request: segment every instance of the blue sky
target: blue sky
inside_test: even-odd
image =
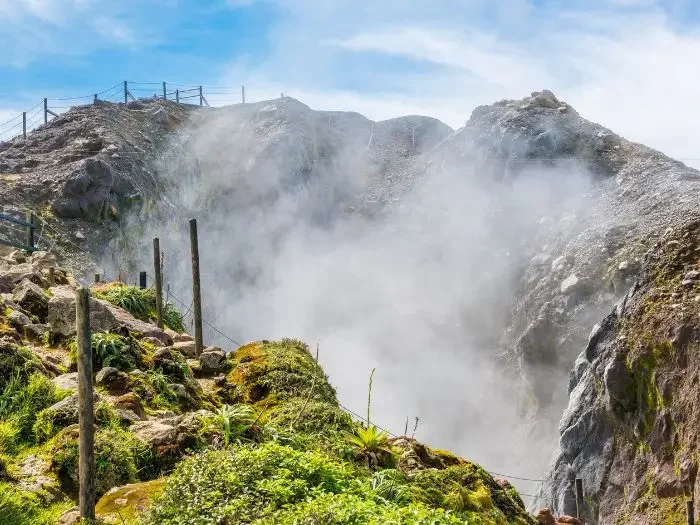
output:
[[[519,98],[534,90],[549,88],[585,115],[631,138],[683,158],[700,157],[700,133],[694,129],[700,117],[700,70],[700,2],[693,0],[389,0],[209,0],[0,0],[0,123],[43,99],[96,93],[125,79],[146,82],[166,81],[209,86],[211,101],[221,104],[238,100],[241,83],[246,85],[249,100],[272,98],[283,92],[319,109],[356,110],[376,120],[416,112],[436,116],[456,128],[463,124],[475,106],[504,98]],[[213,94],[224,85],[232,94]]]

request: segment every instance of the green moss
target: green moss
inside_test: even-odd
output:
[[[632,357],[628,357],[626,364],[634,386],[634,408],[639,416],[638,433],[640,438],[645,438],[652,430],[659,410],[668,405],[671,400],[664,397],[656,384],[657,368],[672,358],[674,350],[672,345],[666,341],[656,345],[652,345],[645,353]]]
[[[312,357],[306,344],[298,340],[284,339],[276,342],[259,342],[251,343],[240,348],[233,354],[232,369],[227,378],[230,382],[238,386],[246,402],[257,403],[273,395],[279,402],[294,397],[309,397],[338,406],[334,389],[330,386],[322,369]]]
[[[95,509],[97,518],[110,523],[117,523],[121,525],[127,525],[136,524],[139,516],[145,511],[162,492],[165,485],[165,479],[157,479],[151,481],[128,485],[105,494],[98,502]]]

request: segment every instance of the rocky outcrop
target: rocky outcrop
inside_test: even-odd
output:
[[[640,276],[632,288],[601,323],[595,326],[571,376],[569,404],[560,422],[559,450],[541,497],[563,513],[574,513],[573,479],[583,478],[588,524],[632,523],[650,525],[665,522],[684,522],[686,499],[698,499],[700,491],[696,484],[698,446],[697,429],[700,424],[700,391],[696,388],[700,377],[697,354],[700,349],[700,288],[698,258],[700,251],[700,222],[692,221],[668,231],[644,258]]]
[[[120,327],[125,327],[130,331],[148,337],[153,337],[166,344],[171,341],[162,329],[148,323],[136,319],[126,311],[103,300],[90,297],[90,326],[93,331],[105,331],[114,330]],[[72,287],[64,286],[50,288],[52,295],[48,303],[48,319],[52,332],[65,337],[69,337],[75,334],[75,291]]]

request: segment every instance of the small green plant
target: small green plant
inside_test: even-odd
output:
[[[141,351],[137,343],[130,336],[126,337],[121,335],[109,332],[98,332],[92,334],[91,339],[94,367],[100,367],[109,366],[128,371],[136,368],[141,356]],[[70,357],[71,362],[77,363],[77,344],[74,339],[69,345]]]
[[[231,405],[223,404],[217,412],[217,421],[222,432],[223,444],[227,446],[235,441],[239,441],[245,433],[255,422],[255,413],[252,407],[244,404]]]
[[[383,451],[391,453],[388,433],[378,429],[374,424],[367,427],[357,427],[354,433],[347,433],[345,437],[348,443],[349,443],[361,452],[365,453]]]
[[[407,483],[406,476],[400,471],[393,469],[386,469],[376,472],[373,476],[371,482],[371,486],[378,496],[386,500],[401,504],[407,504],[411,502],[413,498],[411,490]]]

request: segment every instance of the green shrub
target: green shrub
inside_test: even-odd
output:
[[[210,451],[183,461],[167,481],[163,494],[143,520],[148,525],[202,525],[216,523],[246,523],[254,525],[367,525],[452,525],[468,523],[496,523],[497,520],[471,521],[446,509],[429,507],[423,503],[411,501],[411,492],[407,487],[408,481],[395,470],[371,479],[350,465],[318,452],[300,451],[274,443],[267,443],[258,447],[245,446],[235,450]]]
[[[177,524],[200,525],[215,523],[219,517],[225,517],[232,523],[250,523],[261,517],[275,513],[280,508],[304,500],[313,490],[338,494],[354,483],[350,468],[332,461],[324,455],[316,452],[302,452],[274,443],[267,443],[259,447],[245,446],[236,450],[210,451],[181,462],[168,480],[162,497],[152,510],[145,523],[171,525]]]
[[[113,487],[127,484],[150,478],[153,474],[151,464],[153,458],[146,445],[136,439],[131,432],[115,428],[104,428],[97,431],[95,437],[95,464],[98,496],[103,494]],[[56,471],[65,484],[64,489],[70,492],[74,492],[78,482],[78,462],[79,456],[77,427],[67,427],[50,442],[49,448],[52,459],[52,469]],[[144,471],[149,475],[139,475]]]

